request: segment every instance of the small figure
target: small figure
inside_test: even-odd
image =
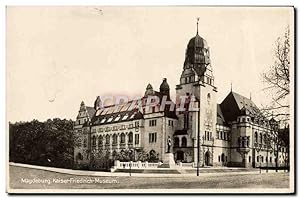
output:
[[[167,153],[170,153],[171,145],[172,145],[172,141],[170,137],[171,136],[168,136],[167,145],[168,145],[168,149]]]

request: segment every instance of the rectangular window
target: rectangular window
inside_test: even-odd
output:
[[[135,144],[138,145],[139,143],[139,134],[135,134]]]
[[[173,120],[168,120],[168,124],[169,126],[173,126]]]
[[[149,133],[149,143],[155,143],[157,140],[157,133]]]
[[[249,162],[251,162],[251,156],[249,156]]]
[[[149,126],[156,126],[156,120],[149,120]]]

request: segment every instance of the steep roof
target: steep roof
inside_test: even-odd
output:
[[[107,106],[97,110],[94,115],[92,119],[92,125],[102,125],[110,123],[114,123],[138,119],[142,119],[143,118],[143,114],[137,110],[136,105],[137,105],[136,101],[129,101],[129,102]]]
[[[110,123],[116,123],[125,121],[129,121],[138,119],[142,119],[144,118],[144,114],[139,110],[140,106],[139,108],[138,100],[133,100],[128,102],[124,103],[107,106],[94,112],[92,120],[92,125],[102,125]],[[177,119],[177,116],[175,110],[174,111],[170,111],[170,105],[166,105],[165,108],[164,112],[164,116],[171,118]],[[153,91],[153,95],[159,97],[160,101],[161,102],[163,95],[161,92]],[[146,107],[145,103],[142,103],[142,108]],[[142,101],[147,99],[147,97],[143,97],[143,98],[139,100],[143,100]]]
[[[226,122],[223,114],[221,108],[220,104],[217,104],[217,124],[224,125],[226,125]]]
[[[94,115],[96,111],[94,108],[95,107],[90,107],[86,106],[87,111],[90,118],[92,118]]]
[[[221,111],[224,117],[226,122],[228,122],[235,121],[240,114],[244,111],[241,111],[247,109],[250,115],[256,115],[259,111],[258,107],[256,106],[252,100],[243,96],[239,94],[234,92],[230,92],[220,105]]]

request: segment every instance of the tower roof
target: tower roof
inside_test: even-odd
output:
[[[169,84],[167,82],[167,78],[163,78],[163,81],[160,86],[160,91],[169,91],[170,89]]]
[[[146,90],[153,89],[152,85],[149,83],[146,88]]]
[[[195,48],[197,47],[202,48],[206,48],[206,49],[208,48],[207,41],[197,34],[197,35],[190,39],[190,40],[188,44],[188,48]]]

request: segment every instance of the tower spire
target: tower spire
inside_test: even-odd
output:
[[[197,18],[197,36],[198,34],[198,23],[200,18],[198,16]]]
[[[232,81],[231,83],[231,93],[232,91]]]

